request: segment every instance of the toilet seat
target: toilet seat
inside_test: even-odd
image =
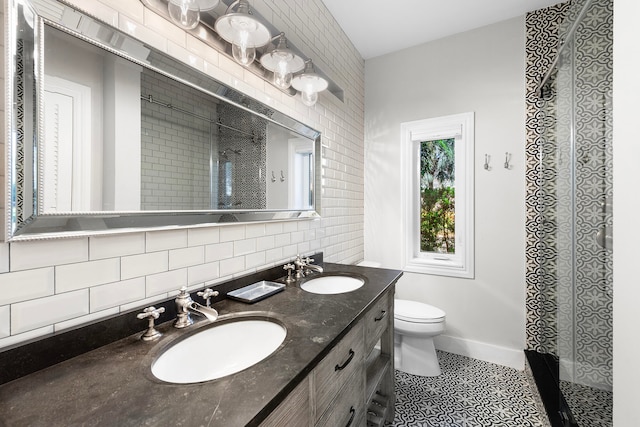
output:
[[[396,299],[394,307],[394,316],[396,319],[414,323],[438,323],[444,320],[446,313],[442,310],[438,308],[421,302]]]

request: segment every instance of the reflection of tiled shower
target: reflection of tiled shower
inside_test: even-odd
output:
[[[586,401],[588,394],[602,396],[600,390],[612,390],[612,256],[610,242],[612,175],[612,104],[611,100],[612,68],[612,0],[575,0],[527,15],[527,313],[527,349],[556,356],[559,361],[560,387],[565,396],[581,395],[579,400]],[[554,72],[541,93],[536,89],[556,54],[559,33],[566,43]],[[588,412],[606,420],[602,425],[610,424],[610,394],[608,400],[591,403]],[[573,408],[574,402],[568,402],[574,414],[582,414],[582,407]],[[567,32],[574,22],[579,22],[573,35]]]
[[[262,120],[257,120],[253,114],[241,110],[224,104],[219,104],[217,111],[220,122],[226,124],[218,128],[218,136],[219,142],[217,154],[218,170],[218,208],[223,209],[266,209],[266,122]]]
[[[142,210],[155,210],[262,209],[266,207],[265,183],[266,153],[266,124],[261,120],[256,120],[252,114],[226,104],[217,103],[203,93],[146,69],[141,78],[142,108],[142,157],[141,176]]]

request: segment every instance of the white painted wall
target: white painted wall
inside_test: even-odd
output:
[[[406,273],[397,285],[397,297],[426,302],[444,309],[447,314],[447,331],[436,343],[440,348],[522,369],[525,337],[525,219],[524,140],[525,128],[524,79],[525,71],[524,48],[524,17],[520,17],[369,60],[365,64],[365,240],[365,258],[382,263],[385,268],[401,268],[401,214],[400,125],[404,122],[473,111],[475,115],[475,280]],[[511,153],[512,170],[504,169],[505,152]],[[491,171],[483,169],[485,154],[491,155]]]
[[[614,427],[640,426],[640,413],[638,409],[638,391],[640,384],[640,370],[637,365],[640,350],[638,305],[640,301],[640,282],[637,269],[640,237],[640,228],[637,223],[640,210],[640,198],[638,188],[640,181],[640,169],[637,164],[640,157],[640,141],[637,124],[639,114],[638,99],[640,92],[640,81],[636,72],[640,66],[640,51],[637,44],[640,39],[640,3],[636,0],[614,0],[614,36],[613,119],[614,126],[613,145],[614,167],[613,181],[614,207],[614,262],[613,383],[614,387],[613,402]]]

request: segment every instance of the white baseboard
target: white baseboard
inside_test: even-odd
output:
[[[523,350],[516,350],[476,341],[443,335],[438,335],[434,340],[436,349],[496,364],[513,368],[522,371],[524,370],[524,362],[525,356]]]

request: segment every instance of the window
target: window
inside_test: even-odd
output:
[[[403,220],[403,262],[405,271],[468,278],[474,278],[474,197],[473,185],[474,167],[474,113],[464,113],[455,115],[403,123],[401,127],[402,138]]]

